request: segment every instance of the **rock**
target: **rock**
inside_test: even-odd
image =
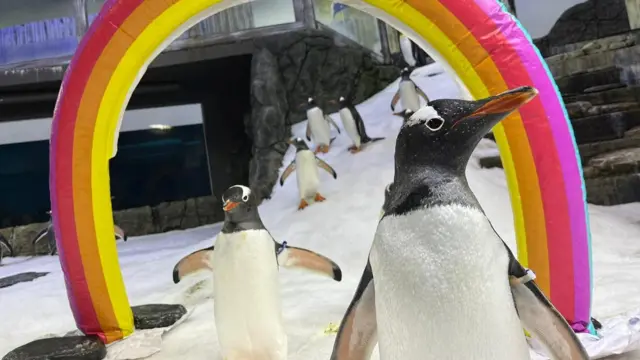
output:
[[[49,272],[27,272],[13,275],[6,277],[0,278],[0,288],[9,287],[19,283],[25,282],[29,282],[41,277],[46,276]]]
[[[587,112],[592,106],[592,104],[588,102],[584,101],[577,101],[579,102],[570,103],[566,104],[566,108],[570,118],[573,119],[580,118],[586,116]]]
[[[591,116],[607,114],[617,112],[621,112],[640,109],[640,106],[636,103],[633,102],[629,103],[617,103],[613,104],[603,105],[590,106],[585,112],[585,116]]]
[[[625,132],[624,137],[631,142],[635,142],[636,146],[640,146],[640,127],[635,127]]]
[[[150,305],[133,306],[132,310],[134,318],[134,325],[137,330],[148,329],[161,328],[170,326],[174,324],[187,313],[187,312],[184,306],[177,304],[148,304]]]
[[[634,102],[636,103],[640,102],[640,85],[635,87],[627,87],[594,93],[574,95],[563,96],[565,103],[570,103],[582,101],[588,102],[595,106],[596,105],[602,105],[625,102],[626,103]]]
[[[185,204],[184,217],[181,223],[181,229],[189,229],[197,227],[201,225],[196,200],[194,199],[185,199]]]
[[[498,156],[489,156],[480,158],[479,161],[481,168],[488,168],[486,169],[495,168],[503,168],[499,154]]]
[[[608,206],[636,202],[640,201],[640,174],[633,174],[605,177],[589,178],[585,179],[585,183],[587,191],[587,201],[592,204]]]
[[[610,90],[627,87],[626,86],[625,84],[618,83],[614,83],[612,84],[600,85],[591,87],[584,89],[583,93],[587,94],[589,93],[593,93]]]
[[[606,141],[597,142],[579,145],[579,151],[583,164],[587,164],[590,159],[597,155],[605,153],[612,152],[617,150],[629,148],[636,147],[640,145],[639,139],[627,138],[626,132],[624,138]]]
[[[640,125],[640,110],[632,110],[634,111],[619,112],[600,115],[581,118],[572,121],[573,128],[575,137],[578,144],[583,144],[593,142],[622,138],[627,130]]]
[[[33,241],[40,231],[47,227],[50,223],[34,223],[22,226],[18,226],[14,228],[14,234],[13,238],[8,238],[12,246],[16,256],[35,255],[42,255],[49,254],[48,242],[44,240],[38,243],[35,248],[32,244]]]
[[[610,66],[608,67],[599,69],[595,69],[557,78],[556,83],[563,94],[574,94],[583,92],[585,89],[597,86],[615,83],[619,83],[621,79],[621,69],[615,66]]]
[[[92,336],[79,336],[75,337],[57,337],[37,340],[22,346],[10,352],[1,359],[6,360],[49,360],[53,359],[60,360],[100,360],[105,358],[107,353],[106,347],[98,337]]]
[[[126,233],[128,237],[135,236],[139,236],[148,234],[152,234],[156,232],[155,226],[153,221],[152,210],[148,205],[144,207],[134,208],[116,211],[114,213],[114,222]]]
[[[184,218],[186,209],[186,205],[185,201],[173,201],[175,202],[162,203],[152,208],[152,212],[155,226],[158,232],[165,232],[182,228],[182,221]]]
[[[198,215],[199,222],[200,226],[205,225],[212,224],[220,221],[224,219],[224,213],[222,209],[222,203],[214,196],[206,196],[202,197],[195,198]]]
[[[640,148],[633,148],[629,148],[617,150],[609,153],[602,154],[595,156],[589,160],[588,165],[591,169],[588,177],[603,176],[607,176],[636,173],[640,173]]]

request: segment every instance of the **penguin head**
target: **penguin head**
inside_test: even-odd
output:
[[[533,87],[521,87],[489,98],[475,101],[442,99],[435,100],[413,113],[405,113],[404,123],[397,137],[395,154],[396,168],[420,168],[429,167],[463,174],[472,152],[483,137],[491,131],[493,127],[510,114],[535,97],[539,92]]]
[[[339,99],[339,104],[340,108],[343,108],[348,106],[349,104],[346,98],[342,96]]]
[[[297,137],[295,137],[288,140],[288,143],[292,145],[296,148],[297,151],[305,150],[309,150],[309,148],[305,141],[301,138]]]
[[[402,79],[402,80],[406,80],[410,79],[410,76],[412,72],[410,68],[406,67],[402,69],[400,74]]]
[[[222,195],[223,209],[228,216],[233,219],[234,215],[238,215],[245,214],[255,209],[253,202],[253,197],[249,188],[242,185],[234,185],[225,190]]]
[[[311,108],[317,107],[317,105],[314,98],[313,97],[309,97],[307,103],[307,108],[309,109],[313,109]]]

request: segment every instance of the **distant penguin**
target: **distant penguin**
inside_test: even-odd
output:
[[[288,246],[286,242],[280,243],[275,241],[263,224],[250,189],[244,186],[236,185],[226,190],[222,196],[223,207],[225,214],[224,226],[216,238],[215,246],[192,253],[179,261],[174,268],[174,282],[179,282],[184,276],[203,270],[213,271],[214,301],[214,309],[215,321],[222,358],[230,360],[259,359],[282,360],[287,359],[287,337],[283,322],[281,296],[278,274],[278,267],[306,269],[341,282],[342,273],[338,265],[329,259],[309,250]]]
[[[13,256],[14,254],[13,249],[11,245],[7,239],[1,234],[0,235],[0,264],[2,263],[2,259],[7,256]]]
[[[339,113],[344,129],[353,142],[353,146],[348,149],[352,154],[361,151],[363,145],[385,139],[383,137],[371,138],[367,135],[363,119],[353,104],[344,97],[339,97],[339,104],[340,108]]]
[[[382,218],[379,222],[365,269],[352,301],[348,307],[336,338],[331,359],[336,360],[368,359],[377,342],[381,360],[465,359],[484,360],[530,360],[530,351],[522,327],[543,344],[553,360],[588,360],[588,355],[572,329],[536,285],[533,273],[523,267],[495,231],[468,185],[465,170],[473,150],[482,138],[500,121],[536,96],[537,91],[530,87],[523,87],[482,100],[434,100],[405,120],[396,140],[394,180],[388,190]]]
[[[306,137],[308,141],[312,140],[316,146],[315,153],[327,153],[333,140],[330,137],[330,124],[334,126],[339,134],[340,131],[337,125],[330,116],[326,114],[316,103],[312,97],[309,97],[308,99],[306,115],[308,120],[307,124]]]
[[[391,108],[393,112],[398,101],[401,101],[403,108],[416,111],[420,108],[420,103],[419,96],[423,97],[426,102],[430,102],[427,96],[422,90],[422,89],[413,82],[410,77],[412,71],[408,68],[404,68],[401,72],[401,78],[398,89],[391,102]]]
[[[299,210],[306,208],[311,203],[324,201],[325,199],[319,192],[320,179],[319,178],[318,166],[332,175],[334,179],[337,178],[337,174],[333,168],[324,161],[311,152],[303,139],[299,138],[289,139],[289,143],[295,146],[296,150],[296,155],[294,159],[287,167],[280,178],[280,185],[282,186],[287,178],[296,170],[297,176],[297,182],[300,199]]]

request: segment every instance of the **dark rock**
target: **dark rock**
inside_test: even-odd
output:
[[[614,83],[612,84],[600,85],[591,87],[584,89],[583,93],[587,94],[590,93],[595,93],[610,90],[627,87],[626,86],[625,84],[618,83]]]
[[[633,174],[605,177],[589,178],[585,179],[585,183],[587,191],[587,201],[592,204],[609,206],[614,205],[636,202],[640,201],[640,174]]]
[[[586,41],[605,37],[626,32],[630,30],[629,22],[626,7],[625,0],[589,0],[571,7],[562,14],[546,37],[546,41],[549,47]]]
[[[583,118],[581,117],[587,116],[587,112],[592,106],[592,104],[588,102],[584,101],[580,101],[578,102],[570,103],[566,104],[566,108],[569,116],[572,119]]]
[[[26,225],[15,227],[13,237],[9,239],[16,256],[35,255],[42,255],[49,254],[50,250],[49,251],[48,241],[45,239],[36,244],[36,247],[33,246],[33,241],[40,232],[50,224],[48,223],[34,223]]]
[[[622,138],[627,130],[640,125],[640,111],[634,110],[635,111],[619,112],[594,116],[586,117],[580,119],[572,120],[572,123],[575,137],[578,144],[583,144],[593,142]]]
[[[159,232],[165,232],[182,228],[182,222],[185,216],[186,210],[186,205],[185,201],[173,201],[175,202],[162,203],[152,208],[152,212],[156,229]]]
[[[486,169],[495,168],[503,168],[502,164],[501,159],[499,155],[495,156],[491,156],[483,157],[479,159],[479,163],[482,168],[488,168]]]
[[[559,88],[563,94],[576,94],[585,91],[585,89],[603,85],[619,83],[621,79],[621,69],[615,66],[611,66],[603,69],[596,69],[591,71],[574,74],[555,79]]]
[[[186,309],[182,305],[176,304],[150,304],[146,305],[136,306],[132,307],[135,328],[139,330],[146,329],[150,329],[167,327],[174,324],[187,313]]]
[[[219,221],[224,218],[224,213],[222,209],[222,204],[216,197],[212,196],[206,196],[202,197],[199,197],[195,199],[199,222],[200,226],[205,225],[212,224]]]
[[[623,149],[631,148],[636,147],[640,147],[640,139],[634,138],[627,138],[625,133],[625,137],[620,139],[591,143],[579,145],[579,151],[583,164],[587,164],[590,159],[597,155]]]
[[[585,177],[608,176],[635,173],[640,173],[640,148],[628,148],[598,155],[591,158],[587,164],[589,168],[589,176],[585,173]]]
[[[29,282],[41,277],[46,276],[49,272],[27,272],[13,275],[6,277],[0,278],[0,288],[10,287],[16,284],[25,282]]]
[[[129,237],[134,236],[139,236],[148,234],[152,234],[156,232],[155,226],[153,220],[152,209],[148,206],[143,207],[114,211],[114,221]]]
[[[640,102],[640,87],[626,87],[611,90],[593,93],[585,94],[564,96],[565,103],[570,103],[582,101],[588,102],[595,106],[596,105],[603,105],[615,103],[628,103],[633,102],[637,103]]]
[[[639,103],[635,103],[619,103],[604,105],[598,105],[589,107],[586,111],[585,116],[591,116],[600,115],[618,112],[623,112],[632,110],[636,110],[640,109]]]
[[[107,350],[105,345],[98,337],[92,336],[78,336],[74,337],[67,337],[40,339],[24,345],[10,352],[1,359],[5,360],[100,360],[105,358],[107,354]]]
[[[635,127],[625,132],[624,137],[627,138],[632,141],[635,141],[637,146],[640,147],[640,127]]]

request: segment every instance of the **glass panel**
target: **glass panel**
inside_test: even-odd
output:
[[[386,23],[385,24],[387,30],[389,46],[390,53],[393,54],[401,52],[400,41],[399,42],[400,32],[393,27]]]
[[[314,0],[314,9],[316,20],[369,49],[381,55],[381,43],[377,19],[369,14],[339,3],[328,0]]]
[[[261,0],[255,2],[238,5],[210,17],[202,21],[191,28],[181,35],[178,39],[196,38],[206,37],[209,35],[229,33],[260,27],[290,23],[295,22],[295,17],[293,4],[293,0]],[[89,22],[93,21],[106,0],[88,0],[87,7],[88,5]]]
[[[4,0],[1,5],[0,18],[0,65],[71,55],[76,49],[78,42],[76,35],[76,27],[72,0],[30,0],[10,1]]]

